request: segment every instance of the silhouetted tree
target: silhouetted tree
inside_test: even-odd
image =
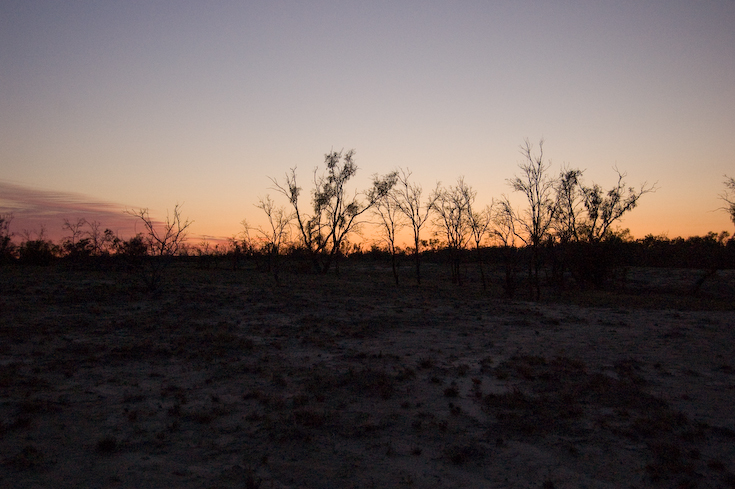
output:
[[[554,245],[551,250],[552,258],[552,275],[559,285],[563,285],[565,271],[570,268],[580,285],[588,281],[599,288],[614,268],[614,263],[618,258],[615,244],[620,242],[621,237],[612,231],[612,225],[628,212],[634,209],[643,195],[655,190],[655,186],[649,186],[644,182],[639,189],[626,186],[624,179],[626,175],[615,169],[618,177],[616,184],[607,191],[597,184],[587,185],[582,181],[583,170],[564,168],[555,183],[556,201],[556,209],[552,225]]]
[[[727,267],[727,248],[726,244],[729,234],[726,230],[720,233],[710,232],[705,236],[693,236],[686,239],[684,243],[687,248],[687,258],[693,259],[694,263],[688,263],[704,270],[703,273],[695,282],[690,291],[691,295],[697,295],[705,282],[710,278],[716,276],[719,270]]]
[[[636,207],[639,200],[644,194],[655,191],[655,186],[649,186],[644,182],[637,191],[634,187],[626,187],[624,180],[626,174],[615,169],[618,176],[617,184],[609,190],[605,191],[598,185],[587,186],[581,185],[585,214],[585,218],[579,227],[584,240],[589,243],[598,243],[605,238],[612,224],[620,219],[623,215]]]
[[[398,199],[395,189],[391,191],[376,201],[373,211],[380,218],[379,227],[381,236],[387,247],[390,254],[392,270],[396,285],[399,285],[399,279],[397,265],[397,250],[396,241],[398,231],[407,225],[401,219],[403,215],[398,203]]]
[[[517,234],[515,228],[515,213],[507,197],[503,195],[503,198],[495,204],[496,209],[493,215],[493,227],[492,232],[501,244],[503,254],[504,268],[504,282],[503,287],[507,296],[511,299],[515,293],[516,260],[517,254],[516,240]]]
[[[136,271],[143,270],[145,260],[149,255],[149,248],[143,234],[139,233],[127,240],[119,239],[116,244],[116,253],[127,260],[129,266]]]
[[[216,244],[213,248],[210,242],[205,237],[201,243],[192,250],[189,250],[185,244],[180,251],[180,255],[187,256],[191,253],[197,257],[197,264],[200,269],[209,269],[213,264],[219,251]]]
[[[547,237],[557,211],[557,207],[554,192],[556,182],[549,174],[550,163],[544,162],[543,145],[543,139],[539,144],[539,153],[535,156],[531,143],[526,139],[520,149],[525,161],[519,164],[521,174],[508,181],[514,191],[522,192],[526,198],[528,207],[520,212],[514,214],[515,232],[517,237],[521,239],[530,250],[531,254],[529,265],[529,282],[533,296],[537,301],[540,297],[539,269],[541,264],[540,259],[540,248],[543,242]]]
[[[624,179],[626,175],[615,169],[618,177],[616,185],[605,191],[599,184],[586,185],[582,180],[583,171],[576,169],[563,169],[556,183],[556,210],[552,225],[557,242],[554,251],[554,267],[553,274],[561,284],[566,266],[573,266],[576,279],[581,283],[590,282],[597,287],[601,286],[613,268],[616,257],[615,243],[620,241],[619,236],[612,232],[612,225],[624,215],[636,207],[641,197],[647,193],[655,191],[655,186],[649,186],[644,182],[639,189],[627,187]]]
[[[117,238],[112,230],[108,229],[103,230],[100,222],[95,220],[91,221],[84,221],[88,229],[83,233],[89,241],[89,245],[91,248],[91,253],[95,256],[109,255],[113,249]]]
[[[286,243],[289,237],[291,223],[294,218],[293,213],[288,213],[284,206],[277,207],[271,199],[269,195],[264,198],[261,198],[256,206],[264,212],[267,218],[268,224],[268,228],[259,227],[254,228],[264,241],[264,250],[268,257],[268,266],[269,270],[272,274],[277,285],[280,285],[280,277],[279,279],[281,246]]]
[[[172,214],[167,213],[166,221],[159,225],[151,218],[147,208],[129,211],[124,211],[130,215],[139,218],[143,223],[147,233],[135,237],[136,242],[130,242],[128,250],[139,254],[141,241],[145,246],[146,254],[142,262],[141,275],[145,284],[150,291],[156,290],[159,286],[164,271],[169,265],[172,259],[179,251],[187,236],[187,230],[193,221],[182,218],[180,205],[176,204]]]
[[[176,204],[172,214],[167,213],[166,221],[158,226],[150,216],[147,208],[129,211],[125,213],[138,218],[142,221],[146,231],[144,237],[147,243],[150,254],[154,256],[164,256],[168,257],[176,255],[180,248],[187,238],[187,230],[192,223],[192,221],[182,219],[181,214],[181,204]]]
[[[724,201],[727,206],[723,208],[727,211],[732,222],[735,226],[735,178],[729,177],[726,174],[724,183],[725,187],[725,191],[720,195],[720,199]]]
[[[555,182],[556,210],[551,226],[550,248],[551,276],[556,284],[563,287],[565,282],[565,274],[569,266],[570,254],[573,254],[571,243],[579,241],[579,232],[578,225],[583,208],[583,194],[580,185],[580,179],[583,172],[578,169],[563,168]]]
[[[284,184],[279,184],[276,179],[271,178],[276,190],[285,195],[294,209],[295,219],[304,247],[311,256],[315,270],[321,273],[327,273],[331,265],[340,252],[342,244],[346,237],[359,223],[359,218],[376,204],[377,200],[389,192],[395,184],[397,175],[393,172],[382,177],[375,177],[371,191],[348,196],[346,185],[356,173],[358,168],[354,161],[354,149],[345,154],[333,151],[325,155],[326,172],[320,173],[317,167],[314,172],[314,186],[311,197],[311,214],[307,213],[300,207],[299,200],[302,188],[297,185],[295,168],[287,173]],[[358,195],[363,195],[363,199],[359,199]]]
[[[420,261],[420,248],[422,241],[420,237],[421,229],[428,220],[433,209],[440,192],[440,184],[437,183],[436,188],[427,198],[425,202],[422,202],[422,197],[423,189],[419,184],[410,182],[411,172],[407,169],[402,171],[397,175],[398,181],[395,194],[396,204],[401,212],[408,220],[411,226],[413,233],[413,251],[415,266],[417,284],[421,284]]]
[[[487,279],[484,270],[484,266],[482,256],[482,244],[485,239],[489,235],[492,222],[492,206],[486,206],[483,210],[479,211],[475,210],[473,206],[474,202],[474,197],[469,199],[468,208],[468,219],[471,235],[475,245],[475,249],[477,257],[477,262],[480,273],[483,290],[487,289]]]
[[[555,183],[556,203],[556,210],[552,224],[555,236],[561,244],[579,240],[578,223],[583,205],[583,193],[580,185],[580,181],[583,171],[576,169],[563,168]]]
[[[62,229],[67,230],[71,233],[62,239],[62,248],[65,255],[74,260],[85,259],[92,255],[94,251],[92,247],[90,238],[86,237],[83,238],[84,233],[83,228],[86,224],[86,219],[80,218],[75,221],[71,221],[68,219],[64,219],[64,223]]]
[[[69,242],[72,248],[76,245],[77,241],[79,240],[83,233],[82,229],[86,223],[86,219],[80,218],[75,221],[71,221],[65,217],[62,229],[67,230],[71,233],[69,236],[64,237],[64,241]]]
[[[470,213],[471,205],[477,193],[465,184],[463,178],[459,177],[457,185],[441,190],[433,205],[437,216],[436,225],[446,237],[447,248],[450,256],[452,276],[452,282],[461,285],[460,262],[460,251],[466,247],[471,235]]]
[[[12,242],[12,237],[13,235],[10,231],[10,224],[13,219],[13,214],[4,214],[0,216],[0,263],[6,263],[10,261],[14,258],[14,246]]]
[[[44,226],[41,226],[40,231],[31,231],[24,229],[22,232],[24,240],[18,248],[18,256],[21,262],[37,265],[41,265],[45,266],[50,264],[53,259],[59,254],[59,250],[57,246],[49,240],[46,239],[46,231]],[[35,239],[33,236],[35,233]]]
[[[241,260],[246,257],[252,257],[254,252],[254,248],[250,233],[250,227],[245,219],[240,223],[244,230],[229,238],[228,239],[230,250],[229,252],[232,259],[233,271],[237,270],[239,268]]]

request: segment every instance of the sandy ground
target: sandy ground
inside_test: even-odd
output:
[[[639,272],[628,293],[589,294],[585,300],[539,302],[507,301],[471,282],[460,288],[441,281],[395,287],[387,270],[349,270],[340,278],[289,274],[278,288],[268,276],[254,271],[171,270],[161,293],[149,295],[124,274],[50,268],[0,269],[0,487],[141,487],[226,488],[451,487],[564,488],[735,487],[735,316],[726,299],[681,302],[675,271]],[[662,294],[650,294],[655,281],[671,284]],[[709,287],[733,288],[731,275]]]

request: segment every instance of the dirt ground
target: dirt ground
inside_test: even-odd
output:
[[[7,267],[0,269],[0,487],[197,488],[340,488],[345,487],[488,488],[556,488],[735,487],[735,302],[722,293],[733,290],[735,275],[722,272],[694,299],[683,294],[692,271],[634,270],[624,292],[575,292],[537,303],[505,300],[497,290],[485,291],[471,280],[460,288],[445,281],[440,269],[419,288],[409,280],[396,288],[387,269],[345,267],[342,276],[286,275],[280,288],[265,274],[250,270],[198,270],[192,267],[170,269],[160,293],[148,294],[127,274],[53,267]]]

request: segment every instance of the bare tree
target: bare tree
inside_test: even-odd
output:
[[[47,233],[45,224],[41,224],[39,230],[33,229],[22,229],[21,233],[24,241],[45,241]]]
[[[250,227],[247,221],[244,220],[240,223],[244,229],[238,233],[228,238],[228,242],[230,250],[230,255],[232,259],[233,271],[235,271],[239,268],[241,259],[246,256],[252,255],[253,249],[253,243],[250,234]]]
[[[395,190],[393,190],[377,201],[373,209],[374,214],[380,218],[379,226],[382,239],[386,244],[390,253],[392,270],[396,285],[399,285],[399,280],[396,255],[397,255],[397,244],[396,246],[397,233],[407,224],[401,219],[403,215],[398,204],[398,200]]]
[[[68,230],[71,234],[63,238],[62,247],[68,256],[75,258],[80,258],[84,256],[89,256],[92,252],[89,238],[81,238],[84,234],[83,228],[87,223],[84,218],[80,218],[75,221],[71,221],[65,218],[62,229]]]
[[[150,216],[148,208],[124,211],[128,214],[138,218],[142,221],[146,231],[144,236],[139,235],[130,242],[137,245],[136,239],[140,238],[145,245],[148,254],[153,256],[143,257],[135,257],[135,267],[141,272],[141,276],[149,291],[154,291],[159,287],[164,271],[168,266],[173,256],[177,255],[187,236],[187,230],[193,221],[181,218],[181,204],[176,204],[172,214],[167,213],[166,221],[159,226]],[[148,258],[139,263],[138,258]]]
[[[717,251],[709,253],[709,265],[700,278],[695,283],[690,292],[690,294],[694,295],[698,294],[701,288],[707,279],[716,275],[718,271],[724,267],[726,258],[722,248],[718,247]],[[726,205],[719,210],[725,210],[729,215],[731,221],[735,224],[735,178],[724,175],[724,179],[725,191],[718,196]],[[728,231],[724,231],[718,236],[711,231],[707,237],[711,242],[715,242],[722,246],[729,235]],[[735,236],[731,241],[735,240]]]
[[[78,239],[84,234],[82,229],[86,223],[86,221],[84,218],[80,218],[73,222],[65,218],[64,223],[62,228],[67,230],[72,234],[64,239],[71,243],[72,247],[76,245]]]
[[[465,248],[470,238],[471,231],[469,217],[470,206],[476,194],[470,187],[465,184],[463,178],[460,177],[456,186],[444,189],[440,192],[433,206],[437,216],[435,224],[445,236],[450,256],[453,283],[461,285],[460,262],[459,251]]]
[[[473,206],[474,202],[474,195],[470,199],[468,195],[468,221],[471,234],[474,243],[477,256],[477,262],[480,273],[483,289],[487,290],[487,281],[484,270],[481,244],[489,234],[492,221],[492,206],[486,206],[482,211],[476,211]]]
[[[514,218],[516,226],[516,235],[530,248],[531,254],[529,265],[529,281],[533,297],[538,300],[540,296],[539,270],[540,266],[540,249],[542,242],[548,235],[557,211],[557,206],[554,197],[555,180],[549,176],[550,163],[544,162],[543,140],[540,141],[538,154],[534,154],[532,144],[526,139],[520,150],[526,161],[518,165],[522,173],[509,181],[509,185],[516,191],[521,192],[526,196],[528,207]]]
[[[495,204],[496,209],[493,215],[493,228],[492,232],[501,244],[503,252],[505,273],[504,286],[506,295],[512,299],[515,293],[516,255],[517,255],[516,240],[517,234],[515,228],[515,213],[507,196],[504,195],[501,200]]]
[[[730,218],[735,226],[735,178],[724,175],[725,179],[724,183],[725,187],[725,191],[720,195],[720,199],[726,203],[726,207],[722,208],[729,213]]]
[[[261,226],[255,228],[257,233],[262,237],[265,243],[265,250],[268,256],[268,266],[273,275],[276,284],[280,286],[280,261],[281,247],[289,238],[291,222],[294,220],[294,214],[286,211],[285,206],[277,207],[268,195],[264,198],[260,198],[256,207],[260,209],[265,213],[268,223],[268,227],[264,228]]]
[[[311,199],[312,213],[305,213],[298,203],[302,188],[297,185],[295,168],[287,173],[284,184],[279,184],[276,179],[271,178],[276,190],[285,195],[293,207],[296,223],[305,249],[310,253],[315,269],[321,273],[327,273],[331,265],[340,252],[344,240],[360,223],[359,219],[367,211],[395,185],[397,176],[395,172],[381,177],[375,177],[371,190],[360,194],[356,192],[350,197],[347,192],[346,184],[356,173],[358,168],[354,161],[354,149],[345,154],[333,151],[325,155],[326,173],[319,173],[318,167],[314,172],[314,186]]]
[[[408,220],[412,228],[414,245],[413,250],[415,265],[417,285],[421,283],[420,264],[420,246],[422,241],[420,237],[421,229],[428,220],[440,193],[440,185],[438,182],[435,190],[429,195],[426,201],[422,203],[422,195],[423,191],[422,187],[418,184],[410,182],[411,172],[407,169],[401,171],[397,176],[398,180],[398,184],[395,192],[396,204],[401,212]]]
[[[130,215],[138,218],[143,222],[146,232],[145,238],[151,254],[155,256],[174,256],[185,241],[187,237],[187,230],[192,223],[192,221],[182,219],[181,214],[181,204],[176,204],[172,214],[167,213],[166,221],[161,226],[157,226],[154,220],[150,217],[148,208],[144,208],[125,212]]]
[[[106,229],[103,230],[100,222],[95,220],[91,221],[86,221],[86,223],[88,230],[84,233],[89,241],[93,256],[101,256],[107,254],[113,245],[116,238],[112,230]]]
[[[14,218],[12,213],[0,215],[0,263],[9,261],[13,258],[14,246],[12,242],[12,238],[13,234],[10,230],[10,224]]]
[[[40,225],[40,231],[23,229],[21,233],[25,239],[18,248],[18,256],[20,260],[25,262],[42,265],[48,265],[54,258],[60,254],[59,248],[49,240],[46,239],[46,229],[44,225]],[[33,236],[35,233],[35,240]]]

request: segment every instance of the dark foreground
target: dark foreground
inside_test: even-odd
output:
[[[642,274],[671,284],[648,293],[640,289],[624,294],[600,293],[571,294],[554,302],[506,301],[471,284],[459,288],[443,282],[395,288],[387,272],[347,268],[342,278],[290,275],[276,288],[268,276],[252,271],[173,269],[160,292],[150,295],[124,275],[49,268],[0,268],[0,487],[181,487],[190,488],[469,487],[554,488],[735,487],[735,334],[731,301],[716,294],[694,299],[683,298],[671,274]]]

